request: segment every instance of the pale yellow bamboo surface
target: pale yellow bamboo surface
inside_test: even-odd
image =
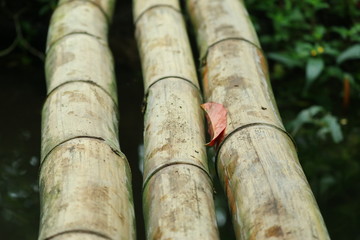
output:
[[[100,9],[106,16],[109,22],[113,19],[112,18],[116,1],[117,0],[59,0],[59,5],[63,4],[63,3],[79,1],[84,1],[89,2],[95,5],[100,8]]]
[[[179,7],[176,5],[155,5],[156,0],[152,0],[153,4],[158,7],[149,7],[144,10],[144,14],[137,14],[138,18],[135,18],[136,23],[136,37],[138,39],[138,46],[142,63],[144,80],[144,90],[147,91],[150,85],[162,78],[171,76],[175,76],[185,78],[198,88],[198,82],[191,51],[188,41],[183,21],[182,16],[179,12],[175,10]],[[134,6],[142,6],[148,1],[135,0]],[[135,7],[134,12],[138,12]]]
[[[47,44],[46,50],[48,50],[50,46],[60,39],[65,37],[71,34],[87,34],[105,41],[107,40],[108,24],[106,16],[101,9],[90,1],[77,0],[73,1],[66,1],[59,5],[54,12],[52,16],[48,33]]]
[[[112,57],[107,44],[107,29],[113,6],[114,1],[96,1],[75,0],[71,1],[61,1],[54,13],[49,27],[46,63],[46,74],[48,95],[43,108],[40,181],[41,214],[39,239],[135,239],[135,221],[132,197],[130,169],[126,157],[120,150],[118,138],[118,127],[117,96]]]
[[[100,88],[95,85],[90,84],[86,82],[73,82],[59,87],[48,96],[43,108],[42,131],[42,148],[43,158],[58,144],[73,138],[90,136],[103,139],[115,150],[120,152],[119,143],[117,137],[118,130],[116,113],[117,107],[109,96]]]
[[[73,239],[83,239],[82,233],[87,233],[90,235],[101,236],[108,239],[131,239],[133,236],[133,226],[127,222],[133,220],[133,209],[130,207],[129,202],[131,183],[129,182],[131,178],[127,163],[106,144],[100,140],[85,138],[78,138],[66,142],[53,150],[43,164],[40,179],[40,183],[42,194],[41,202],[43,211],[41,225],[42,233],[39,239],[47,239],[51,236],[73,234],[77,233],[81,234]],[[125,194],[129,195],[124,198]]]
[[[209,175],[206,156],[203,120],[203,115],[200,108],[201,98],[191,51],[189,44],[183,19],[177,1],[152,1],[138,0],[133,2],[136,27],[136,37],[142,62],[146,100],[144,142],[145,146],[143,202],[147,239],[218,239],[218,232],[216,222],[211,179]]]
[[[107,44],[91,36],[84,34],[79,34],[76,38],[71,35],[65,37],[60,41],[55,43],[47,53],[46,62],[46,75],[48,92],[50,92],[56,87],[67,82],[76,80],[96,83],[112,96],[116,96],[116,82],[114,73],[112,56]],[[114,102],[117,102],[117,98],[113,98]]]
[[[133,2],[133,10],[134,20],[135,22],[139,19],[140,15],[144,14],[146,11],[152,9],[150,8],[160,7],[158,6],[168,7],[172,8],[176,10],[181,11],[179,3],[179,0],[136,0],[134,1]]]
[[[317,205],[301,167],[292,140],[285,131],[272,92],[266,62],[254,30],[242,1],[236,0],[187,0],[187,6],[195,29],[200,50],[205,100],[209,102],[215,102],[223,104],[228,111],[227,118],[226,138],[220,147],[217,157],[217,171],[227,196],[237,239],[330,239]]]

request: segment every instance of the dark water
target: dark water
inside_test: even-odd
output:
[[[40,115],[41,107],[44,97],[44,87],[31,79],[42,79],[42,72],[35,69],[22,69],[20,71],[9,73],[1,72],[0,108],[1,113],[0,136],[0,166],[1,170],[0,181],[0,223],[1,235],[6,239],[34,239],[37,233],[39,217],[39,205],[38,186],[37,182],[40,145]]]
[[[139,147],[142,143],[143,123],[143,116],[141,109],[143,98],[143,89],[140,62],[134,37],[134,27],[132,23],[131,2],[118,1],[117,7],[109,37],[109,41],[114,57],[116,65],[116,72],[118,87],[118,91],[120,119],[119,132],[120,130],[120,143],[121,149],[126,155],[131,167],[133,184],[133,191],[136,219],[137,239],[145,239],[144,228],[144,222],[142,216],[142,175],[139,168],[139,156],[138,151]]]

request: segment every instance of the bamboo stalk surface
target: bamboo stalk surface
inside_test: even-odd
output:
[[[227,110],[227,125],[224,141],[220,144],[217,154],[217,169],[220,180],[227,196],[237,239],[329,239],[327,231],[315,200],[299,162],[294,144],[290,136],[286,133],[276,106],[269,79],[266,61],[255,32],[243,2],[238,0],[187,0],[187,7],[195,29],[201,58],[204,94],[207,102],[215,102],[223,104]]]
[[[111,18],[114,1],[110,0],[91,1],[77,0],[61,0],[52,17],[48,34],[46,64],[45,63],[48,95],[43,108],[40,181],[41,214],[39,239],[135,239],[134,215],[131,184],[131,172],[125,155],[121,152],[118,139],[118,114],[116,85],[113,66],[113,60],[107,42],[107,35],[108,23]]]
[[[194,65],[183,19],[180,10],[178,1],[153,1],[137,0],[134,4],[134,14],[136,26],[136,37],[142,62],[146,100],[144,141],[145,147],[143,202],[147,239],[218,239],[218,232],[216,224],[214,204],[212,194],[212,184],[208,169],[206,156],[203,121],[203,115],[200,108],[201,98]]]

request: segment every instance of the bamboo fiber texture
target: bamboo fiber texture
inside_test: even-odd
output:
[[[216,222],[211,178],[208,171],[206,152],[204,146],[205,141],[204,137],[203,116],[200,108],[201,97],[192,55],[178,1],[153,1],[137,0],[134,4],[134,13],[136,28],[136,37],[142,62],[146,100],[144,141],[145,145],[143,203],[147,239],[219,239]]]
[[[117,96],[112,57],[107,42],[108,24],[111,18],[114,1],[110,0],[91,1],[77,0],[61,0],[52,17],[49,29],[47,45],[47,53],[45,67],[48,95],[43,108],[40,180],[41,215],[39,239],[87,239],[91,240],[100,239],[135,239],[134,216],[131,185],[131,174],[126,157],[120,150],[118,138],[118,125]]]
[[[272,92],[265,58],[243,2],[238,0],[187,0],[187,7],[195,29],[200,50],[204,91],[206,102],[215,102],[223,104],[227,110],[227,125],[224,141],[220,144],[217,154],[217,169],[220,180],[227,196],[237,239],[329,239],[327,231],[315,200],[298,160],[295,147],[291,138],[284,129]]]

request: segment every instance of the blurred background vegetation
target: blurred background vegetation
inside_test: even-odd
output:
[[[278,105],[286,127],[296,140],[300,160],[320,208],[332,239],[360,239],[360,69],[359,65],[360,53],[360,0],[244,0],[255,26],[268,61],[273,88]],[[3,239],[36,239],[38,231],[39,217],[38,175],[40,143],[41,108],[46,96],[46,90],[43,67],[45,42],[50,16],[57,3],[57,0],[0,0],[0,26],[1,30],[0,47],[0,162],[0,234]],[[134,198],[136,206],[138,239],[144,239],[141,200],[141,187],[142,177],[138,165],[141,158],[143,122],[141,111],[141,104],[143,93],[140,65],[134,35],[130,0],[118,1],[115,16],[109,37],[110,45],[115,57],[121,117],[120,122],[120,138],[122,150],[127,156],[131,164],[133,175]],[[223,239],[233,239],[226,203],[217,182],[215,182],[217,193],[215,199],[217,207],[218,221]]]

